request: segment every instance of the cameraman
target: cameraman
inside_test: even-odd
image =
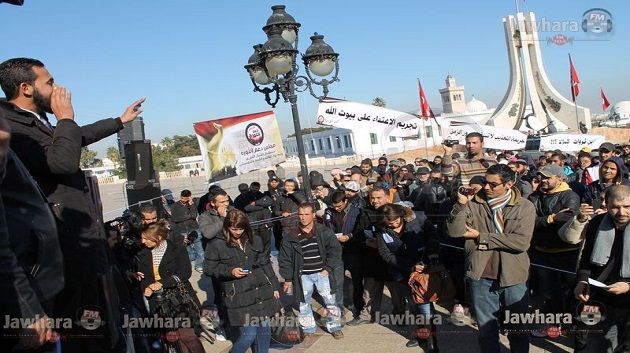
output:
[[[446,142],[443,144],[444,154],[442,162],[442,171],[445,176],[454,179],[458,177],[461,181],[461,185],[469,185],[471,178],[477,175],[484,176],[488,167],[497,163],[496,160],[486,157],[484,159],[484,153],[483,148],[484,142],[484,138],[482,134],[478,132],[471,132],[466,135],[466,147],[467,153],[464,158],[453,158],[451,154],[454,146]]]
[[[202,267],[204,258],[204,253],[201,241],[201,237],[198,236],[199,232],[199,225],[197,221],[198,212],[196,203],[193,199],[190,190],[182,190],[180,194],[180,200],[171,206],[171,212],[172,232],[169,237],[174,237],[172,240],[182,242],[186,246],[189,256],[190,261],[194,261],[194,267],[197,272],[202,273],[203,271]]]

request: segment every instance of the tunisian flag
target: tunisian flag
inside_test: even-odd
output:
[[[424,119],[427,120],[431,117],[431,110],[420,82],[418,78],[418,81],[420,101],[421,114]]]
[[[570,55],[569,54],[570,66],[571,86],[572,98],[574,103],[576,100],[576,98],[579,94],[579,80],[577,72],[572,62]]]
[[[610,104],[603,91],[604,90],[600,88],[600,94],[602,102],[602,108],[604,112],[610,105]]]

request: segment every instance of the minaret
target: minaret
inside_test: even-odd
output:
[[[443,113],[464,113],[466,110],[466,102],[464,92],[464,86],[457,86],[455,79],[449,74],[446,78],[445,82],[447,87],[439,90],[442,98]]]

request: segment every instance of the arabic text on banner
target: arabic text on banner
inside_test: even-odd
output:
[[[541,137],[540,148],[543,150],[554,150],[559,149],[563,151],[568,151],[572,152],[579,151],[584,147],[589,147],[592,149],[597,149],[601,144],[605,142],[605,137],[601,135],[575,134],[555,134]]]
[[[193,124],[204,159],[204,164],[208,180],[217,180],[263,168],[266,168],[285,161],[285,154],[277,121],[272,111],[217,119]]]
[[[317,124],[326,125],[354,130],[359,129],[365,129],[384,136],[408,137],[417,136],[419,132],[421,121],[418,117],[410,114],[371,105],[347,101],[330,99],[324,101],[319,104],[317,116]]]
[[[446,132],[443,136],[448,139],[458,140],[460,144],[465,144],[465,137],[468,133],[475,132],[480,132],[484,137],[484,147],[489,148],[503,150],[517,150],[524,149],[526,144],[527,135],[519,131],[491,126],[472,124],[460,124],[452,121],[451,126],[447,127]]]

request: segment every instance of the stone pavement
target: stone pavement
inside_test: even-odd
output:
[[[329,334],[318,328],[318,335],[307,339],[302,343],[289,348],[279,345],[272,345],[271,353],[354,353],[386,352],[392,353],[420,352],[419,347],[411,348],[405,347],[409,334],[409,329],[374,323],[357,326],[345,326],[343,330],[344,338],[340,340],[336,340]],[[477,329],[473,326],[456,326],[448,322],[446,309],[437,308],[442,315],[442,325],[438,325],[437,335],[440,353],[457,353],[461,352],[474,353],[484,353],[479,350],[477,343]],[[531,338],[530,345],[530,353],[557,352],[572,352],[572,338],[564,335],[556,339]],[[231,347],[231,341],[220,342],[216,340],[213,345],[203,339],[204,347],[207,353],[228,353]],[[194,270],[191,282],[195,288],[205,288],[206,279]],[[383,305],[383,311],[389,313],[391,309],[388,292],[386,290]],[[503,346],[502,352],[509,352],[507,336],[501,334],[500,339]],[[315,311],[322,313],[322,306],[314,299],[313,306]],[[198,289],[198,296],[202,302],[207,298],[204,291]],[[277,259],[272,255],[272,262],[277,273]],[[351,316],[347,311],[345,320],[350,320]]]

